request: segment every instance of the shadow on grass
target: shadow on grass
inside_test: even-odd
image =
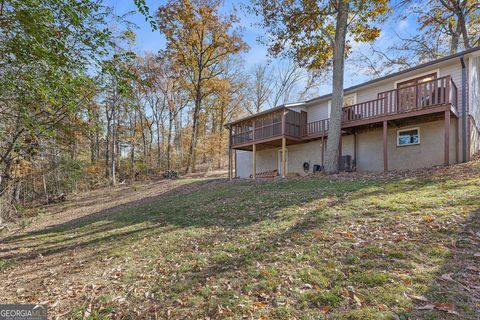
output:
[[[287,229],[278,229],[261,236],[243,252],[216,261],[211,259],[201,270],[183,272],[174,286],[189,290],[191,286],[203,287],[208,281],[224,276],[231,277],[239,270],[252,271],[257,263],[267,263],[275,260],[274,255],[287,249],[291,252],[297,247],[316,245],[315,240],[328,248],[338,246],[338,257],[324,256],[336,263],[343,261],[344,256],[361,257],[374,242],[356,244],[353,239],[328,238],[335,227],[341,227],[360,222],[378,227],[387,220],[378,221],[378,215],[365,216],[354,207],[352,214],[344,215],[342,211],[354,202],[376,197],[394,197],[405,192],[423,192],[440,183],[441,192],[456,191],[457,185],[444,185],[449,177],[428,180],[423,177],[350,181],[332,180],[327,178],[259,183],[248,181],[228,183],[194,182],[185,186],[178,186],[166,194],[136,201],[98,212],[41,230],[5,239],[13,246],[34,249],[34,253],[5,255],[5,257],[19,261],[34,259],[41,253],[44,257],[87,247],[98,248],[89,259],[145,237],[152,238],[163,233],[194,228],[213,230],[209,237],[202,239],[207,247],[217,245],[226,239],[225,230],[240,237],[242,233],[258,224],[276,224],[285,219],[281,212],[310,205],[325,198],[324,206],[318,209],[314,206]],[[456,254],[443,262],[439,275],[459,267],[472,264],[471,255]],[[384,257],[374,256],[370,260],[361,258],[360,263],[366,264],[365,268],[390,270],[395,261],[383,261]],[[164,293],[158,309],[178,304],[178,294],[173,287],[159,287]],[[438,237],[438,230],[421,226],[415,231],[407,230],[412,237],[417,237],[429,242]],[[478,211],[474,211],[461,232],[457,234],[460,240],[464,233],[479,232]],[[475,194],[461,199],[451,199],[450,206],[464,204],[473,205],[479,201]],[[461,298],[468,304],[472,302],[468,296],[463,297],[459,288],[452,291],[452,295],[443,297],[445,301]],[[426,284],[426,295],[433,297],[444,294],[435,285]],[[414,209],[423,214],[435,205],[424,202]],[[344,275],[338,286],[358,285]],[[357,272],[356,266],[345,264],[342,273]],[[387,233],[386,238],[377,241],[389,243],[394,241],[393,235]],[[326,238],[317,239],[311,234],[318,229]],[[252,279],[246,278],[241,280],[242,288],[248,286]],[[471,313],[467,306],[459,306],[468,317]],[[339,214],[327,213],[328,209],[337,210]],[[389,219],[387,211],[383,219]],[[200,187],[188,190],[192,186]]]

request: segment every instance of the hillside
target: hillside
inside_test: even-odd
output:
[[[477,319],[480,315],[480,249],[480,161],[470,163],[444,168],[385,174],[342,174],[334,176],[268,181],[227,181],[220,179],[182,179],[174,181],[160,181],[81,194],[61,204],[36,209],[34,217],[24,217],[21,231],[4,231],[0,239],[0,302],[48,303],[50,314],[65,319],[149,318],[154,319],[403,319]]]

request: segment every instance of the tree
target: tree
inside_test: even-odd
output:
[[[272,93],[273,79],[267,64],[256,64],[253,69],[253,75],[249,83],[252,99],[253,108],[248,108],[247,106],[247,111],[252,114],[260,112],[264,107],[267,103],[270,98]]]
[[[292,95],[297,88],[300,82],[306,79],[308,75],[305,71],[296,64],[289,61],[284,64],[278,63],[275,69],[274,75],[273,91],[272,89],[273,94],[270,106],[273,107],[283,104],[291,102],[292,98]],[[306,87],[304,91],[308,91],[309,87]]]
[[[193,172],[196,160],[195,154],[197,142],[199,119],[204,100],[214,93],[210,85],[225,71],[221,68],[223,60],[246,49],[246,45],[241,38],[239,31],[235,26],[238,20],[234,12],[227,16],[219,14],[220,0],[169,0],[166,4],[160,7],[157,13],[159,28],[165,35],[167,41],[165,53],[176,66],[187,83],[194,106],[192,112],[192,131],[186,171]]]
[[[15,197],[12,193],[14,180],[13,167],[25,159],[32,158],[41,146],[42,140],[54,136],[56,129],[68,116],[74,114],[91,98],[92,82],[87,70],[101,55],[111,35],[106,25],[106,18],[110,13],[100,2],[69,0],[47,0],[43,1],[29,0],[20,1],[4,0],[0,5],[0,83],[0,134],[2,138],[0,142],[0,221],[9,215]]]
[[[423,1],[420,3],[416,2],[413,6],[413,12],[417,17],[420,26],[420,30],[424,36],[436,37],[438,35],[448,36],[448,54],[453,54],[457,52],[459,48],[468,49],[480,43],[480,30],[478,24],[480,16],[480,5],[478,1],[460,0],[435,0],[433,1]]]
[[[332,104],[325,162],[325,170],[330,173],[338,172],[338,154],[341,131],[341,120],[343,103],[344,65],[346,56],[352,49],[351,41],[360,42],[368,42],[377,38],[380,32],[375,20],[384,15],[388,12],[388,0],[377,1],[365,0],[356,1],[338,0],[325,1],[285,0],[254,0],[250,8],[255,14],[263,16],[261,24],[268,32],[269,38],[265,40],[269,47],[269,52],[274,56],[283,56],[291,57],[298,62],[300,66],[304,66],[311,70],[332,68]]]
[[[359,59],[368,64],[373,74],[379,76],[411,67],[418,64],[437,59],[480,45],[480,3],[476,1],[462,0],[425,0],[419,1],[405,0],[397,3],[395,8],[396,16],[391,18],[393,22],[415,18],[418,25],[417,31],[412,34],[396,34],[399,43],[385,48],[379,48],[373,46]]]

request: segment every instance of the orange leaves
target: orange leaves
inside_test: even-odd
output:
[[[423,219],[424,222],[430,222],[434,221],[434,217],[433,216],[429,214],[429,215],[424,216]]]

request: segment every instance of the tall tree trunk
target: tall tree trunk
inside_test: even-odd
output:
[[[196,156],[195,158],[197,141],[198,127],[198,120],[200,111],[201,103],[201,91],[199,86],[197,89],[193,117],[192,131],[191,138],[191,143],[189,149],[187,164],[186,173],[191,173],[195,170],[195,166]]]
[[[106,111],[107,117],[106,129],[107,128],[105,139],[105,177],[108,178],[110,170],[109,171],[109,166],[110,146],[111,126],[111,116],[109,116],[108,111],[108,106]]]
[[[455,27],[451,24],[453,23],[449,23],[449,31],[451,35],[450,42],[450,54],[454,54],[458,51],[458,47],[460,36],[460,27],[458,23],[457,23]]]
[[[160,122],[157,117],[156,122],[157,140],[157,168],[160,169],[161,165],[161,141],[160,134],[161,136],[160,127]]]
[[[9,220],[13,205],[12,200],[13,200],[11,192],[11,179],[10,172],[12,161],[9,157],[8,159],[3,159],[3,166],[2,171],[0,175],[0,226],[4,221]]]
[[[335,37],[335,41],[333,51],[333,79],[332,98],[330,120],[328,133],[327,148],[325,160],[325,171],[328,173],[334,173],[338,172],[339,146],[341,136],[342,114],[343,101],[344,79],[345,45],[346,40],[347,24],[349,5],[348,1],[339,0],[338,3],[338,10]]]
[[[468,49],[471,48],[471,47],[468,34],[465,17],[463,13],[461,8],[460,7],[458,13],[457,11],[458,20],[458,24],[460,27],[461,32],[463,40],[464,45],[464,49]]]
[[[115,186],[116,184],[116,149],[115,151],[116,143],[116,126],[115,119],[116,113],[114,108],[112,111],[112,137],[111,156],[112,160],[111,167],[112,185]]]
[[[173,127],[174,115],[170,114],[169,117],[168,135],[167,138],[167,170],[170,170],[171,168],[171,145],[172,133]]]

